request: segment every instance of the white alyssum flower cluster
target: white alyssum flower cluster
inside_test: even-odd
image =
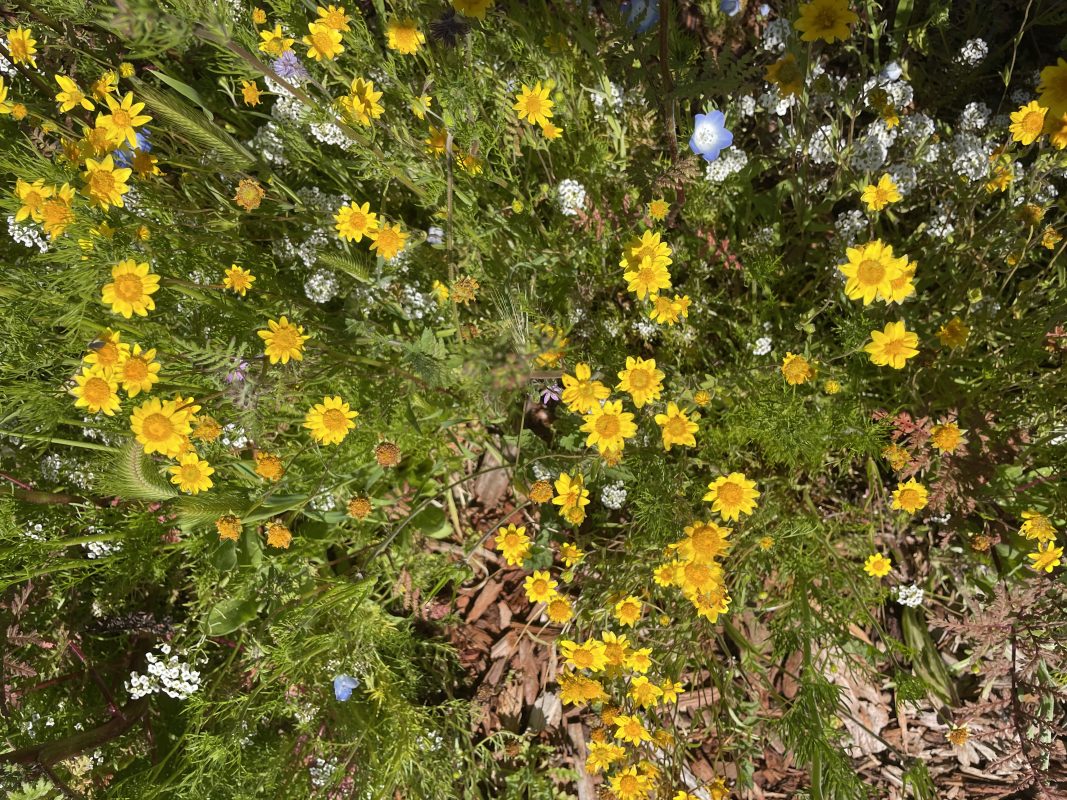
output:
[[[304,287],[305,294],[312,302],[323,304],[333,299],[340,293],[341,287],[338,278],[329,270],[320,268],[312,273],[305,282]]]
[[[577,215],[584,207],[586,199],[586,189],[581,183],[572,179],[563,179],[557,188],[557,196],[561,212],[567,216]]]
[[[13,215],[7,216],[9,234],[15,242],[29,248],[38,248],[40,252],[47,252],[49,248],[48,240],[39,227],[31,222],[17,223]]]
[[[623,482],[619,481],[607,485],[603,487],[600,498],[603,506],[612,510],[616,510],[621,509],[626,500],[627,494]]]
[[[717,184],[724,182],[727,178],[743,169],[748,163],[747,154],[739,148],[731,147],[723,152],[719,159],[707,165],[705,173],[706,181]]]
[[[183,700],[200,689],[200,672],[192,668],[191,662],[184,660],[184,654],[172,654],[170,644],[162,644],[157,648],[159,653],[150,652],[145,656],[148,663],[146,674],[132,672],[126,683],[126,688],[132,698],[137,699],[155,693],[162,693],[174,699]]]
[[[592,102],[598,113],[602,113],[609,110],[613,111],[617,113],[623,109],[624,97],[622,88],[610,81],[606,91],[599,91],[595,90],[590,92]]]
[[[897,586],[895,590],[896,596],[896,601],[901,605],[913,608],[921,605],[924,598],[924,590],[916,584]]]
[[[770,353],[773,346],[773,342],[771,336],[761,336],[756,341],[752,347],[752,353],[757,356],[762,356]]]
[[[982,38],[975,38],[965,42],[955,59],[957,63],[967,66],[976,66],[988,55],[988,45]]]

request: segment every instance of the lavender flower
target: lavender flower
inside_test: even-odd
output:
[[[555,383],[543,387],[541,394],[541,400],[542,404],[546,405],[550,402],[559,402],[561,398],[562,388],[559,384]]]
[[[294,51],[289,50],[284,53],[272,63],[272,68],[278,76],[288,81],[294,81],[301,82],[305,81],[310,77],[308,72]]]

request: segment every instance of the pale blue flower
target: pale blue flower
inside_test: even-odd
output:
[[[721,150],[731,146],[733,141],[733,135],[725,126],[725,118],[723,112],[711,110],[708,114],[696,114],[694,132],[688,144],[693,152],[702,156],[708,162],[715,161],[719,156]]]
[[[620,11],[630,25],[637,33],[642,34],[650,30],[660,19],[659,0],[625,0],[620,7]]]
[[[360,683],[358,679],[351,676],[342,674],[335,677],[333,681],[335,696],[337,700],[343,702],[349,699],[353,690],[359,687]]]
[[[721,11],[731,17],[736,16],[741,13],[741,5],[740,0],[720,0],[720,7]]]

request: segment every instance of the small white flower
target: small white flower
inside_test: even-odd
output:
[[[773,344],[771,337],[767,336],[762,336],[757,339],[752,348],[752,353],[757,356],[762,356],[767,354],[771,351]]]

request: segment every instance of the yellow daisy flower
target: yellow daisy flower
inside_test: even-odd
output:
[[[418,28],[414,19],[393,19],[388,23],[386,31],[388,48],[404,55],[411,55],[417,53],[421,46],[426,41],[425,36]]]
[[[869,576],[879,578],[886,576],[892,570],[892,564],[889,558],[881,554],[876,553],[869,556],[866,560],[864,566],[864,570]]]
[[[134,344],[116,370],[116,377],[130,398],[136,397],[141,392],[150,392],[153,385],[160,380],[158,374],[161,367],[159,363],[155,361],[156,352],[154,348],[143,352],[139,344]]]
[[[338,30],[316,22],[311,22],[308,27],[309,33],[302,38],[302,43],[308,46],[308,56],[317,61],[324,59],[333,60],[345,50],[341,43],[342,35]]]
[[[872,341],[866,345],[864,349],[870,356],[871,362],[878,366],[889,366],[895,369],[903,369],[907,360],[917,355],[918,336],[914,333],[906,331],[904,321],[887,323],[883,331],[871,331]]]
[[[82,372],[74,377],[75,385],[70,392],[76,399],[75,407],[86,408],[91,413],[97,413],[101,412],[108,416],[112,416],[120,407],[117,382],[112,372],[95,366],[83,367]]]
[[[624,626],[632,627],[640,620],[643,610],[643,606],[641,602],[637,597],[631,595],[624,598],[617,603],[614,608],[614,613],[617,620]]]
[[[364,236],[369,236],[379,228],[378,215],[370,210],[369,202],[358,205],[355,201],[341,207],[335,217],[336,228],[340,236],[348,241],[360,242]]]
[[[551,110],[554,104],[549,98],[551,88],[543,85],[539,80],[532,89],[527,84],[522,84],[520,90],[516,96],[516,101],[512,107],[518,114],[518,119],[542,126],[546,124],[553,115]]]
[[[60,105],[60,111],[64,113],[76,107],[91,111],[96,107],[86,96],[75,81],[64,75],[56,74],[54,77],[61,90],[55,95],[55,99]]]
[[[586,446],[596,446],[601,454],[607,451],[621,451],[625,444],[626,439],[632,438],[636,433],[637,428],[633,421],[633,414],[623,411],[621,401],[607,401],[602,406],[598,405],[587,416],[580,430],[588,434],[586,442]]]
[[[532,603],[539,603],[546,602],[557,594],[556,590],[557,582],[551,579],[550,573],[546,571],[535,571],[524,580],[524,589],[528,600]]]
[[[656,363],[654,359],[647,359],[627,357],[625,368],[617,374],[621,382],[615,387],[630,394],[636,407],[640,410],[645,404],[658,400],[662,391],[662,381],[664,377],[664,373],[656,368]]]
[[[304,334],[303,326],[292,325],[283,314],[277,321],[268,320],[268,328],[257,331],[257,335],[265,341],[265,353],[268,357],[271,364],[281,363],[286,365],[291,358],[298,361],[302,360],[304,343],[310,337]]]
[[[164,401],[157,398],[151,398],[135,408],[131,416],[131,428],[138,442],[142,444],[146,454],[159,453],[167,457],[176,457],[183,448],[191,428],[188,413],[178,411],[175,401]]]
[[[14,63],[27,63],[31,68],[36,69],[35,55],[37,51],[35,45],[37,40],[32,38],[32,29],[20,27],[9,29],[6,34],[7,44],[7,50]]]
[[[281,24],[276,22],[273,30],[268,30],[260,31],[259,34],[261,40],[258,47],[260,51],[265,53],[274,58],[278,58],[284,53],[290,50],[295,40],[287,37],[283,34]]]
[[[847,248],[846,254],[849,262],[837,268],[848,279],[845,286],[846,295],[851,299],[861,299],[864,305],[868,305],[877,298],[884,299],[892,294],[892,281],[900,277],[908,263],[907,256],[894,257],[892,245],[885,245],[880,239],[854,248]]]
[[[1040,137],[1044,129],[1047,109],[1036,102],[1032,101],[1010,114],[1011,123],[1009,127],[1013,140],[1025,145],[1031,144]]]
[[[122,195],[126,194],[130,188],[126,183],[133,171],[129,168],[116,168],[112,157],[109,153],[99,162],[87,157],[85,161],[86,170],[83,174],[83,178],[87,186],[87,193],[90,199],[105,210],[111,206],[120,207],[124,205]]]
[[[697,423],[689,419],[685,412],[681,411],[675,402],[668,402],[666,414],[656,414],[654,418],[656,424],[660,426],[663,446],[666,451],[670,451],[671,447],[675,445],[692,447],[696,445],[695,434],[698,429]]]
[[[861,195],[861,201],[867,205],[869,211],[881,211],[892,203],[899,202],[902,198],[897,186],[890,175],[886,173],[881,176],[878,183],[866,186]]]
[[[210,477],[214,473],[214,469],[205,461],[201,460],[196,453],[186,453],[179,458],[177,465],[168,467],[168,471],[172,474],[171,482],[177,485],[182,492],[195,495],[202,491],[206,491],[212,487],[213,483]]]
[[[828,43],[849,38],[851,34],[849,26],[857,22],[859,17],[850,9],[848,0],[814,0],[799,5],[800,16],[794,23],[794,28],[801,33],[801,40],[807,42],[822,40]]]
[[[573,376],[565,373],[562,377],[563,391],[560,397],[571,411],[582,414],[588,413],[609,397],[611,391],[598,380],[593,380],[590,365],[580,362],[575,365]]]
[[[733,472],[726,476],[721,476],[707,485],[709,490],[704,496],[702,500],[712,502],[712,510],[721,514],[723,519],[737,521],[740,514],[751,515],[756,506],[755,499],[760,496],[760,492],[755,489],[755,482],[746,478],[744,474]]]
[[[150,296],[159,290],[159,275],[149,273],[149,265],[143,262],[139,264],[132,259],[125,259],[113,267],[112,272],[113,281],[102,288],[102,302],[111,307],[111,311],[128,319],[134,314],[147,317],[147,312],[155,309],[154,299]]]
[[[394,258],[404,249],[408,234],[402,231],[399,224],[384,223],[378,228],[368,234],[372,241],[370,249],[377,252],[384,260],[389,261]]]
[[[243,297],[244,297],[256,279],[252,273],[233,263],[230,268],[225,271],[224,276],[223,283],[223,287]]]
[[[891,507],[895,510],[902,510],[912,514],[926,507],[928,502],[928,493],[925,487],[913,478],[904,483],[899,484],[893,495],[893,499]]]
[[[106,115],[101,114],[97,116],[96,125],[107,131],[116,145],[120,145],[125,142],[132,148],[137,147],[137,141],[135,128],[144,125],[153,118],[140,113],[146,104],[134,102],[134,96],[132,92],[128,92],[119,104],[109,93],[104,98],[108,108],[111,113]]]
[[[339,396],[330,397],[326,396],[321,403],[316,404],[307,412],[303,427],[309,429],[314,440],[321,444],[340,444],[355,424],[352,420],[358,416],[358,412],[350,409],[350,405]]]

